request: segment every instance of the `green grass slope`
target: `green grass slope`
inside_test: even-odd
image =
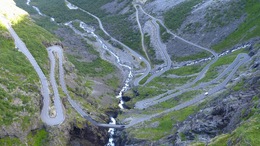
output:
[[[32,96],[31,98],[29,93],[38,93],[38,89],[36,85],[37,85],[38,79],[36,73],[31,65],[24,55],[15,49],[14,42],[11,37],[6,28],[1,25],[0,26],[0,67],[1,72],[0,77],[0,125],[9,125],[14,122],[18,121],[22,122],[25,117],[20,115],[20,112],[24,109],[33,116],[35,112],[40,110],[31,104],[33,104]],[[14,104],[15,99],[21,101],[21,104]],[[21,90],[29,94],[29,95],[22,94]],[[33,97],[40,101],[39,96]],[[27,122],[23,124],[28,124]]]
[[[201,0],[187,0],[177,5],[171,9],[164,13],[165,23],[166,26],[172,30],[175,31],[180,27],[183,22],[190,13],[195,5],[196,5],[203,1]]]
[[[260,114],[259,105],[256,104],[259,102],[259,100],[256,100],[255,103],[256,103],[255,107],[252,109],[251,114],[253,114],[250,118],[242,122],[239,127],[235,129],[232,133],[228,134],[224,134],[219,136],[215,138],[210,142],[209,146],[217,146],[226,145],[229,143],[232,145],[240,146],[247,145],[255,146],[259,145],[260,141],[259,137],[260,133],[260,121],[259,123],[260,118]],[[257,99],[257,97],[254,98]]]
[[[245,21],[232,33],[220,43],[212,47],[215,51],[220,52],[242,42],[247,41],[252,38],[257,37],[259,36],[260,30],[260,1],[258,0],[246,0],[246,8],[245,6],[247,16],[246,17]]]
[[[59,42],[57,38],[55,37],[50,33],[49,32],[33,23],[31,19],[29,17],[25,16],[24,16],[22,20],[17,24],[14,24],[13,27],[17,34],[23,41],[26,45],[29,50],[34,57],[41,68],[46,75],[50,72],[47,70],[49,63],[48,56],[46,48],[47,47],[54,43]]]

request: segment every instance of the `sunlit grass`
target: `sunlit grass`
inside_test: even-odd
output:
[[[12,0],[0,0],[0,17],[1,15],[1,14],[6,17],[6,18],[12,22],[12,24],[17,24],[22,20],[24,16],[27,16],[28,14],[27,12],[15,6],[15,2]]]

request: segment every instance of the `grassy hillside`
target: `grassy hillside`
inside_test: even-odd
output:
[[[244,14],[245,12],[245,8],[246,0],[231,0],[233,1],[229,1],[226,3],[222,3],[219,1],[218,1],[214,4],[218,5],[217,7],[214,5],[211,6],[207,8],[206,14],[204,18],[206,19],[206,31],[211,31],[214,29],[219,27],[220,28],[226,26],[232,22],[237,20],[241,18]]]
[[[24,146],[28,145],[33,146],[37,146],[48,145],[48,135],[47,131],[46,131],[43,129],[38,129],[40,130],[36,130],[32,132],[30,132],[26,138],[26,144],[25,142],[20,140],[19,138],[13,137],[5,137],[0,139],[0,145],[5,146]]]
[[[220,71],[220,70],[224,70],[225,69],[224,65],[228,65],[233,62],[239,53],[249,53],[244,49],[242,49],[227,55],[220,58],[214,63],[211,65],[205,75],[199,82],[206,82],[211,80],[215,78],[216,78]]]
[[[171,36],[171,34],[167,33],[167,30],[163,27],[161,23],[157,22],[159,26],[160,32],[160,36],[163,42],[166,43],[167,41]]]
[[[29,50],[34,57],[41,68],[46,75],[49,73],[48,68],[49,63],[48,58],[46,47],[50,46],[50,45],[55,43],[58,42],[58,39],[53,36],[52,34],[40,27],[33,23],[31,19],[29,17],[25,16],[24,15],[23,20],[22,20],[17,24],[13,25],[14,30],[15,30],[18,35],[23,41],[26,45]]]
[[[115,67],[108,62],[104,60],[103,60],[99,57],[96,59],[90,62],[86,62],[78,61],[82,58],[80,56],[76,57],[71,55],[68,55],[68,60],[74,64],[76,69],[78,70],[81,75],[85,75],[93,77],[103,77],[108,74],[115,72]]]
[[[25,55],[20,52],[15,47],[14,41],[4,25],[0,22],[0,73],[0,128],[6,132],[1,132],[0,145],[8,146],[19,145],[26,145],[25,142],[29,145],[48,145],[46,139],[48,134],[44,129],[40,130],[36,129],[41,125],[40,114],[41,100],[39,79],[35,71]],[[0,10],[0,14],[8,18],[11,22],[13,27],[18,35],[24,42],[46,75],[50,72],[48,70],[49,63],[45,45],[57,42],[57,39],[47,31],[36,25],[30,19],[25,12],[15,6],[12,1],[2,3],[0,0],[1,5]],[[8,11],[4,11],[6,7]],[[21,141],[21,136],[24,139]]]
[[[9,33],[2,23],[0,22],[0,89],[0,128],[5,130],[0,133],[0,145],[8,146],[19,145],[32,145],[36,146],[49,145],[57,145],[56,141],[58,141],[59,145],[65,145],[69,140],[69,136],[70,124],[76,121],[82,123],[81,129],[85,127],[86,121],[79,115],[77,113],[65,99],[66,95],[62,94],[62,89],[58,87],[65,108],[66,120],[58,127],[48,127],[48,131],[45,130],[45,126],[41,121],[40,116],[41,102],[40,85],[38,76],[30,63],[26,58],[15,46],[14,41]],[[99,78],[103,83],[102,76],[109,74],[113,75],[104,82],[110,86],[113,93],[113,88],[117,89],[120,83],[117,74],[113,74],[115,72],[115,67],[109,63],[103,60],[100,57],[86,65],[78,61],[75,64],[78,70],[83,71],[81,74],[76,74],[73,71],[73,75],[76,79],[69,79],[75,88],[80,90],[74,94],[74,93],[69,92],[72,98],[77,100],[87,112],[91,111],[91,115],[98,121],[107,122],[108,117],[105,116],[104,111],[100,112],[101,109],[105,110],[108,107],[102,106],[99,102],[103,101],[103,96],[95,98],[90,97],[87,99],[84,97],[81,98],[81,91],[85,93],[89,91],[85,86],[93,86],[86,83],[86,79],[85,76],[91,75],[101,77]],[[29,50],[35,58],[47,77],[49,76],[49,59],[47,53],[46,47],[60,42],[56,37],[44,29],[36,25],[24,11],[23,15],[16,18],[12,19],[12,26],[18,35],[24,42]],[[94,131],[96,135],[101,139],[105,139],[106,134],[103,129]],[[104,95],[107,96],[111,96],[110,99],[105,101],[113,104],[112,95]],[[6,11],[8,15],[14,15],[15,11]],[[79,82],[84,82],[85,85],[77,84],[75,80],[79,80]],[[66,61],[64,65],[66,67],[70,65],[75,67]],[[0,5],[0,14],[2,14],[2,5]],[[83,77],[81,76],[83,73],[88,74]],[[105,89],[104,93],[108,92],[106,87]],[[111,104],[107,104],[107,106],[114,106]],[[65,75],[69,74],[67,71]],[[71,91],[69,87],[67,88]]]
[[[259,36],[260,30],[260,12],[259,14],[260,8],[260,4],[259,0],[247,0],[246,3],[245,9],[247,15],[245,21],[231,34],[221,42],[218,44],[212,47],[215,51],[220,52],[225,49],[227,49],[235,45],[248,40],[255,37]]]
[[[225,134],[218,136],[211,141],[209,145],[210,146],[217,146],[225,144],[226,146],[229,142],[232,145],[248,145],[257,146],[260,142],[259,136],[260,134],[260,124],[259,122],[260,118],[259,101],[259,97],[256,95],[253,100],[255,100],[255,105],[251,111],[250,115],[249,116],[248,115],[249,119],[245,119],[240,125],[240,126],[233,131],[233,132]]]
[[[98,17],[102,17],[106,15],[105,11],[102,9],[100,8],[104,5],[110,2],[115,1],[113,0],[86,0],[88,1],[82,0],[67,0],[70,2],[78,6],[79,6],[84,9],[98,16]]]
[[[70,2],[83,9],[92,13],[100,18],[106,30],[114,37],[121,41],[134,50],[138,51],[139,53],[144,54],[141,48],[141,44],[140,40],[141,40],[139,31],[132,26],[137,26],[137,24],[134,19],[134,21],[129,19],[129,16],[133,14],[135,12],[131,9],[127,12],[129,13],[122,14],[118,14],[114,15],[107,13],[104,12],[100,7],[107,3],[108,3],[114,0],[108,0],[102,1],[100,0],[96,1],[91,0],[87,1],[79,0],[70,0]],[[98,34],[104,38],[107,38],[103,36],[102,35],[102,33],[99,32]]]
[[[66,6],[65,1],[57,0],[43,0],[45,1],[39,0],[35,0],[31,2],[31,4],[37,6],[41,11],[43,13],[51,17],[54,17],[56,22],[59,23],[64,23],[73,20],[78,19],[84,21],[85,23],[89,23],[96,24],[97,22],[94,18],[79,10],[71,10]]]
[[[129,133],[132,137],[140,140],[144,139],[145,140],[153,141],[157,141],[166,136],[172,133],[175,133],[176,131],[175,127],[174,125],[185,120],[188,116],[194,113],[200,109],[196,106],[192,106],[178,111],[171,112],[165,115],[162,115],[158,117],[146,122],[143,124],[138,127],[140,128],[135,128],[129,129]],[[159,125],[155,127],[151,126],[154,125]],[[143,126],[146,125],[148,126]]]
[[[9,33],[2,23],[0,21],[0,68],[1,72],[0,77],[0,127],[5,129],[7,135],[2,134],[0,140],[0,145],[25,145],[25,141],[21,141],[19,136],[23,135],[29,145],[45,145],[47,132],[44,130],[36,130],[30,134],[26,135],[33,129],[37,128],[41,124],[40,117],[40,104],[41,100],[39,79],[35,71],[30,63],[25,56],[15,48],[14,41]],[[6,5],[1,5],[0,14],[4,14],[11,22],[14,29],[18,35],[24,42],[46,75],[48,75],[49,61],[46,49],[47,46],[58,41],[52,34],[33,23],[33,22],[28,16],[26,12],[16,7],[12,1],[1,3]],[[13,135],[11,137],[7,134]]]
[[[114,37],[121,41],[134,50],[142,54],[144,54],[141,48],[141,38],[140,34],[138,30],[132,27],[138,24],[135,21],[133,22],[128,19],[128,17],[132,14],[130,13],[126,13],[128,14],[120,15],[116,15],[103,17],[102,19],[105,29]]]
[[[175,31],[180,27],[183,22],[190,13],[195,5],[196,5],[203,1],[201,0],[187,0],[177,5],[166,12],[164,14],[165,21],[165,25],[172,30]]]
[[[23,121],[23,119],[27,117],[21,116],[20,113],[23,109],[33,117],[36,113],[34,112],[39,112],[38,108],[32,105],[34,101],[40,100],[39,96],[35,96],[33,100],[30,94],[34,93],[38,93],[38,89],[37,85],[38,79],[36,73],[31,65],[24,55],[15,49],[14,43],[11,37],[6,28],[1,25],[0,26],[0,68],[1,68],[0,83],[0,125],[9,125],[16,121]],[[14,101],[18,101],[22,104],[18,104]],[[21,93],[22,91],[29,94]],[[29,124],[28,122],[23,124]]]
[[[138,30],[133,29],[132,25],[137,25],[136,22],[131,22],[128,18],[133,12],[131,9],[131,13],[116,15],[110,15],[106,14],[103,10],[99,9],[98,8],[107,3],[113,0],[101,1],[92,1],[94,0],[86,1],[81,0],[77,1],[71,0],[70,2],[81,8],[94,14],[101,18],[105,28],[111,35],[124,43],[134,50],[136,50],[142,54],[143,53],[141,47],[140,39],[140,35]],[[41,10],[41,12],[51,17],[54,17],[57,23],[64,23],[73,20],[78,19],[88,24],[96,26],[96,33],[106,39],[110,39],[97,28],[98,26],[97,22],[94,18],[87,14],[79,10],[70,10],[66,5],[65,1],[57,0],[44,0],[46,1],[39,0],[35,0],[30,3],[36,6]],[[52,26],[51,26],[46,19],[40,17],[38,18],[34,18],[39,25],[49,30],[52,30]],[[16,2],[22,7],[31,11],[31,10],[27,5],[21,4],[21,0]]]

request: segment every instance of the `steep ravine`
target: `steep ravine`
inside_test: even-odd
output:
[[[84,128],[79,128],[77,125],[73,124],[72,123],[72,128],[69,133],[70,134],[69,145],[76,146],[86,146],[84,145],[91,146],[104,146],[107,142],[108,139],[107,128],[96,127],[91,125],[85,125]]]

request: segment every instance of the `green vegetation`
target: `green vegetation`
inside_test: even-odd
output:
[[[56,42],[58,42],[58,39],[56,38],[51,34],[47,31],[40,27],[34,24],[28,17],[24,17],[19,23],[13,26],[14,29],[18,35],[23,41],[26,45],[29,50],[34,57],[37,62],[45,74],[46,75],[50,72],[46,70],[49,63],[48,58],[46,47]]]
[[[195,23],[190,23],[185,26],[184,31],[186,33],[195,34],[196,33],[198,28],[202,27],[202,24],[199,22],[193,22]]]
[[[77,6],[93,14],[94,14],[99,17],[104,17],[106,16],[108,12],[107,12],[101,7],[104,5],[108,3],[113,2],[113,0],[87,0],[89,1],[81,0],[68,0],[68,1]],[[124,4],[125,6],[130,4],[132,2],[130,1],[129,1]],[[116,10],[118,11],[114,13],[117,13],[123,9],[124,8],[126,7],[121,7],[123,8]],[[122,0],[117,0],[117,2],[118,4],[124,1]]]
[[[195,78],[193,77],[174,78],[171,78],[165,76],[165,75],[176,72],[177,74],[181,72],[183,70],[188,74],[190,70],[194,69],[194,72],[200,70],[200,68],[192,67],[185,67],[184,69],[180,68],[181,69],[172,70],[171,72],[171,70],[165,73],[161,76],[160,77],[156,77],[150,82],[145,86],[140,86],[132,90],[138,92],[138,95],[134,95],[133,97],[134,97],[132,101],[128,104],[132,104],[139,100],[140,100],[153,97],[166,92],[168,90],[173,90],[176,86],[180,86],[193,79]],[[151,76],[149,75],[144,78],[144,79],[140,81],[140,85],[141,84],[145,83],[148,78]]]
[[[259,138],[260,132],[259,130],[260,128],[259,118],[260,120],[259,108],[252,117],[242,123],[237,129],[230,134],[224,134],[219,136],[212,140],[212,142],[208,145],[211,146],[217,146],[229,143],[232,145],[258,145],[260,142]]]
[[[0,145],[3,146],[25,146],[27,145],[23,144],[22,143],[18,138],[12,137],[3,137],[5,138],[0,138]]]
[[[160,94],[164,93],[168,90],[172,90],[173,89],[177,86],[183,85],[184,84],[188,81],[193,79],[193,77],[175,78],[159,77],[157,77],[155,78],[145,86],[140,86],[137,88],[132,90],[135,90],[140,94],[136,96],[135,95],[132,101],[133,103],[139,100],[140,100],[153,97]]]
[[[77,6],[98,16],[98,17],[102,17],[106,15],[105,11],[103,10],[105,9],[101,9],[102,6],[108,3],[114,1],[112,0],[86,0],[88,1],[82,0],[68,0],[68,1]]]
[[[72,23],[73,27],[74,27],[81,32],[84,32],[84,28],[83,30],[80,26],[80,22],[78,21],[73,21]]]
[[[4,125],[8,125],[12,123],[13,119],[17,116],[16,112],[17,112],[23,108],[20,108],[16,106],[13,107],[10,103],[12,97],[1,88],[0,89],[0,95],[1,99],[0,106],[1,106],[0,108],[0,112],[1,116],[0,117],[0,122],[2,126],[2,124]]]
[[[198,82],[204,82],[208,81],[217,77],[219,69],[218,68],[224,65],[226,65],[232,63],[239,53],[243,53],[246,52],[245,49],[241,49],[225,56],[219,58],[215,63],[211,65],[204,77],[205,78],[203,78]]]
[[[75,66],[75,67],[79,72],[79,74],[84,75],[86,75],[92,77],[103,77],[108,74],[113,73],[115,71],[115,67],[108,62],[104,60],[103,60],[99,57],[94,60],[91,62],[86,62],[80,61],[81,57],[79,56],[75,56],[69,55],[67,56],[70,62],[72,62]]]
[[[233,88],[234,91],[239,91],[243,89],[244,85],[244,80],[242,80],[238,82]]]
[[[150,76],[151,78],[151,74],[149,74],[138,83],[142,85],[147,81],[147,80]]]
[[[193,65],[189,66],[185,66],[177,69],[172,69],[165,72],[165,76],[166,75],[174,74],[180,76],[190,75],[198,73],[202,70],[203,67],[200,65]]]
[[[98,28],[98,29],[95,30],[96,35],[97,34],[105,40],[109,40],[111,38],[105,34],[102,30]]]
[[[77,1],[71,0],[72,3],[82,8],[83,9],[91,12],[98,16],[102,19],[104,26],[111,35],[114,36],[131,48],[143,54],[141,47],[139,31],[134,30],[132,26],[133,25],[131,21],[127,19],[126,19],[130,14],[131,13],[120,15],[104,15],[105,13],[100,9],[96,9],[100,7],[98,7],[111,1],[112,0],[104,1],[92,1],[94,0],[86,1]],[[45,14],[49,16],[54,17],[56,22],[59,23],[64,23],[73,20],[78,19],[90,25],[97,26],[98,26],[97,22],[93,17],[78,9],[74,10],[70,10],[66,5],[64,1],[56,0],[46,0],[44,1],[40,0],[36,0],[31,2],[31,4],[36,6]],[[104,32],[99,29],[95,32],[103,38],[108,40],[109,38]],[[50,25],[46,21],[44,24],[41,20],[41,22],[37,22],[42,26],[46,26],[48,30],[52,29]],[[113,22],[118,22],[116,23]]]
[[[189,100],[193,98],[197,95],[201,93],[201,91],[197,90],[193,91],[189,91],[182,94],[174,98],[172,98],[166,101],[156,105],[150,108],[152,108],[158,110],[163,110],[168,109],[172,107],[177,106],[177,105]]]
[[[33,7],[29,6],[26,4],[27,0],[14,0],[17,6],[21,8],[27,12],[32,15],[37,14],[37,12],[34,8],[33,10]]]
[[[18,74],[26,75],[28,81],[32,81],[36,79],[37,77],[36,73],[31,65],[27,60],[25,56],[16,49],[15,48],[14,42],[7,30],[0,25],[0,33],[1,31],[2,35],[0,35],[0,48],[1,52],[0,57],[0,66],[3,68],[1,72],[2,72],[1,76],[6,77],[5,79],[9,79],[8,76],[13,74],[20,75]],[[17,79],[18,82],[19,77],[13,77],[10,79]],[[9,71],[5,71],[5,69],[7,70]]]
[[[119,78],[114,75],[112,78],[106,80],[105,82],[106,84],[114,89],[117,89],[119,86],[120,82]]]
[[[140,63],[141,67],[145,68],[146,66],[146,65],[144,61],[140,61],[142,62]]]
[[[18,112],[22,111],[24,109],[29,112],[34,112],[34,107],[30,105],[30,101],[31,97],[20,94],[14,91],[18,88],[28,93],[33,92],[38,92],[37,84],[38,78],[36,73],[31,65],[24,55],[15,49],[14,42],[10,35],[4,27],[0,23],[0,72],[1,70],[0,80],[0,125],[11,125],[14,119],[19,120],[23,120],[24,117],[20,118],[17,117],[20,117]],[[22,101],[23,105],[18,105],[12,104],[16,98]]]
[[[102,21],[105,28],[111,35],[112,36],[114,36],[119,40],[126,44],[126,45],[142,54],[144,54],[143,50],[141,48],[140,35],[139,31],[135,30],[132,26],[137,24],[136,23],[135,21],[133,25],[133,22],[127,19],[132,13],[133,12],[131,12],[124,14],[108,15],[101,9],[97,9],[99,8],[105,4],[110,2],[113,0],[107,0],[103,1],[99,0],[91,0],[87,1],[79,0],[69,0],[71,3],[82,8],[83,9],[92,13],[98,16]],[[102,37],[103,38],[108,40],[110,38],[104,34],[100,29],[97,29],[96,33]],[[77,18],[81,20],[83,19],[76,17],[73,19]]]
[[[14,0],[17,6],[23,9],[28,12],[33,19],[34,19],[36,24],[40,26],[49,31],[53,31],[53,30],[57,29],[57,25],[53,22],[51,22],[49,17],[43,17],[36,15],[38,14],[36,10],[31,6],[29,6],[26,4],[27,0]]]
[[[92,89],[92,87],[94,84],[94,82],[90,80],[87,80],[85,83],[85,85],[87,88]]]
[[[155,49],[152,45],[150,41],[151,41],[150,38],[151,37],[147,34],[145,34],[144,37],[144,43],[147,49],[147,53],[150,59],[153,64],[161,64],[165,61],[157,59],[156,58]]]
[[[28,145],[38,146],[47,145],[48,145],[48,132],[43,129],[35,131],[33,131],[27,136],[27,140],[29,141],[27,141]]]
[[[186,83],[187,82],[192,79],[194,78],[192,77],[177,78],[161,77],[155,77],[152,81],[147,84],[148,88],[149,86],[152,87],[156,87],[160,89],[162,88],[165,89],[174,89],[174,87],[179,86]]]
[[[35,20],[35,24],[36,24],[41,27],[49,31],[49,32],[53,32],[54,31],[58,28],[58,25],[54,22],[50,21],[50,18],[46,17],[32,16],[31,17]]]
[[[193,142],[195,143],[191,143],[190,146],[206,146],[205,143],[199,142]]]
[[[113,41],[110,39],[108,42],[115,47],[121,50],[123,50],[123,46],[121,45],[117,42]]]
[[[255,37],[259,36],[260,30],[260,17],[259,13],[260,9],[260,5],[259,0],[247,0],[246,3],[245,9],[247,14],[245,21],[231,34],[221,42],[213,47],[214,50],[218,52],[220,52],[235,45],[248,40],[254,37]]]
[[[154,140],[158,140],[171,133],[173,133],[175,132],[174,125],[178,122],[184,121],[187,117],[193,113],[194,113],[200,109],[195,106],[190,106],[190,107],[182,109],[178,111],[171,112],[165,115],[152,119],[151,121],[145,122],[146,127],[142,127],[137,129],[131,129],[130,133],[129,134],[135,138],[139,139]],[[148,125],[151,125],[156,122],[157,122],[160,124],[156,127],[152,127]]]
[[[238,0],[234,1],[230,1],[224,4],[221,4],[220,0],[216,5],[220,5],[218,7],[214,6],[208,8],[205,18],[207,20],[206,31],[209,31],[215,28],[219,27],[223,27],[234,21],[238,19],[243,15],[245,11],[244,7],[246,2],[246,0]]]
[[[182,132],[180,133],[181,141],[185,141],[186,139],[186,137],[184,133]]]
[[[157,22],[159,26],[160,30],[160,36],[162,40],[164,43],[168,41],[167,40],[171,37],[171,34],[167,33],[167,30],[160,24],[162,23]]]
[[[132,101],[133,101],[133,103],[137,101],[137,100],[141,100],[146,98],[150,98],[152,97],[163,93],[167,91],[161,88],[149,87],[143,86],[141,86],[133,90],[137,90],[137,91],[139,95],[134,97]]]
[[[39,0],[35,0],[31,2],[31,4],[37,6],[41,11],[43,13],[51,17],[54,17],[56,22],[59,23],[64,23],[73,20],[78,19],[86,23],[91,24],[97,24],[97,21],[92,17],[81,11],[77,9],[75,10],[71,10],[66,6],[65,1],[57,0],[43,0],[45,1]],[[84,1],[85,3],[87,2],[85,1]]]
[[[219,146],[220,144],[223,145],[224,144],[225,145],[226,144],[227,146],[227,142],[230,137],[230,135],[228,134],[223,134],[214,139],[212,141],[210,144],[212,146]]]
[[[103,22],[104,26],[111,35],[112,36],[114,36],[131,48],[134,50],[138,51],[140,54],[144,54],[144,53],[141,46],[141,41],[140,32],[136,30],[134,30],[133,25],[137,25],[135,21],[134,23],[127,19],[131,13],[126,13],[128,14],[120,15],[109,15],[103,18],[101,18]],[[118,23],[115,23],[116,22]]]
[[[186,56],[179,56],[173,55],[171,56],[171,60],[179,62],[192,60],[196,60],[206,58],[210,56],[210,53],[209,53],[205,51],[201,51],[203,52],[199,52],[195,54],[193,54]]]
[[[187,0],[177,5],[168,11],[164,14],[165,21],[165,25],[169,28],[175,31],[181,26],[183,22],[190,13],[195,5],[196,5],[203,1],[201,0]]]

